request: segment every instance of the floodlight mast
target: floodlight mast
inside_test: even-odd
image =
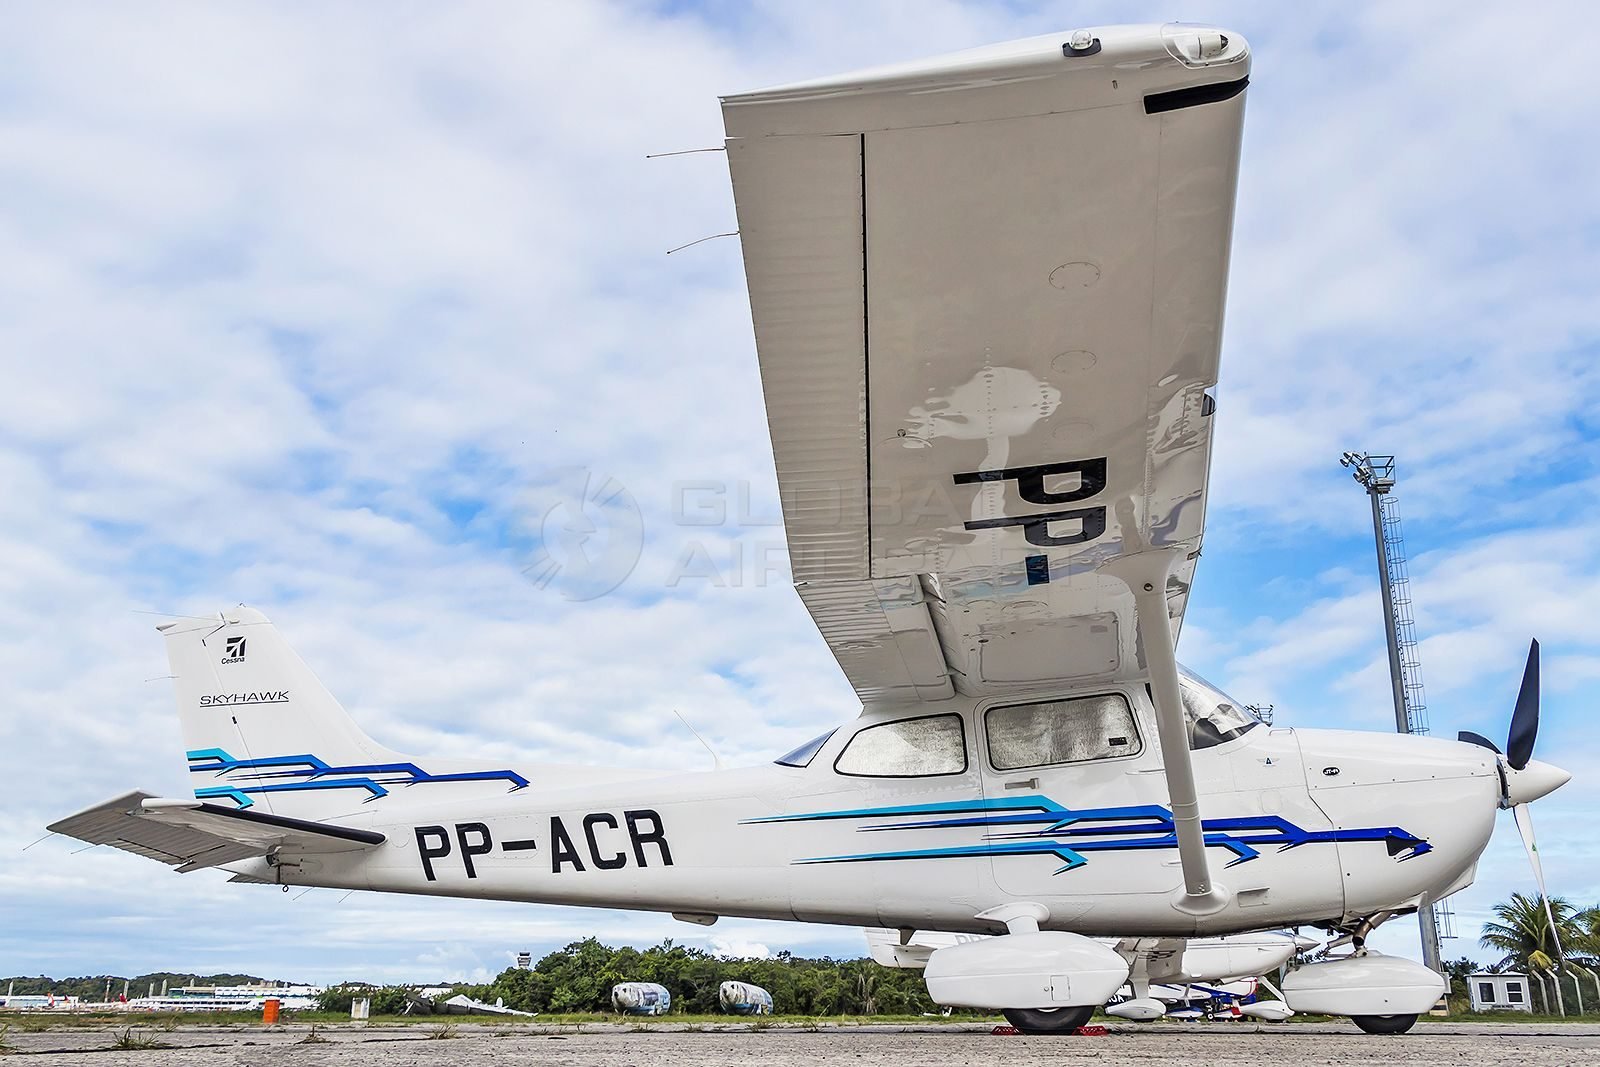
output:
[[[1414,733],[1407,705],[1395,612],[1391,572],[1383,521],[1381,498],[1395,486],[1393,456],[1374,456],[1364,453],[1345,452],[1341,459],[1341,466],[1353,467],[1353,478],[1366,489],[1371,503],[1378,567],[1385,619],[1385,629],[1397,732]]]
[[[1395,486],[1395,457],[1345,451],[1340,459],[1341,466],[1353,469],[1353,477],[1368,493],[1371,506],[1396,726],[1398,732],[1407,734],[1428,732],[1419,706],[1414,714],[1408,694],[1390,555],[1383,510],[1383,499]],[[1430,904],[1418,909],[1418,914],[1424,963],[1431,969],[1442,974],[1440,937],[1434,905]]]

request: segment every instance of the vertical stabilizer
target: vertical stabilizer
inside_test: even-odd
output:
[[[474,791],[516,789],[529,783],[515,771],[462,769],[452,761],[427,761],[425,767],[376,743],[363,732],[261,612],[240,605],[215,620],[185,620],[163,626],[195,795],[200,799],[300,818],[325,819],[356,810],[420,783],[457,783],[456,796],[465,783],[479,783]]]

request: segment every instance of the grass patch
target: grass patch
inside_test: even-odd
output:
[[[0,1024],[0,1055],[7,1055],[15,1053],[18,1051],[9,1041],[10,1026],[7,1024]]]
[[[50,1030],[106,1030],[118,1032],[128,1028],[167,1033],[190,1028],[254,1030],[262,1026],[260,1012],[166,1012],[154,1014],[82,1011],[5,1013],[12,1035]],[[503,1028],[519,1031],[533,1024],[546,1029],[580,1033],[585,1023],[616,1026],[647,1025],[660,1029],[715,1028],[748,1024],[750,1017],[722,1014],[674,1013],[662,1016],[641,1017],[595,1012],[542,1013],[535,1019],[492,1016],[451,1017],[476,1026]],[[932,1026],[998,1022],[998,1016],[966,1013],[949,1016],[908,1014],[865,1016],[772,1015],[759,1017],[765,1027],[817,1030],[823,1027],[898,1024]],[[375,1015],[365,1022],[351,1022],[347,1013],[304,1011],[283,1014],[282,1022],[314,1025],[324,1032],[348,1027],[425,1028],[440,1025],[440,1016]],[[1511,1022],[1555,1022],[1560,1017],[1518,1015],[1514,1020],[1504,1015],[1483,1016],[1457,1015],[1448,1020]]]
[[[313,1024],[306,1036],[299,1041],[298,1044],[313,1044],[332,1043],[326,1038],[321,1036],[317,1030],[317,1026]]]
[[[137,1020],[136,1025],[170,1032],[182,1026],[206,1026],[251,1025],[260,1023],[260,1012],[193,1012],[149,1013],[79,1011],[75,1012],[44,1012],[26,1011],[8,1015],[15,1032],[39,1032],[52,1029],[115,1029],[130,1026],[130,1020]],[[329,1015],[330,1020],[344,1017]],[[304,1020],[305,1015],[295,1016]]]
[[[1462,1011],[1445,1016],[1418,1015],[1418,1022],[1447,1023],[1472,1022],[1477,1023],[1484,1022],[1500,1024],[1554,1024],[1559,1023],[1600,1022],[1600,1017],[1591,1012],[1580,1015],[1573,1012],[1564,1017],[1558,1014],[1537,1014],[1514,1011],[1479,1012]]]
[[[157,1039],[154,1035],[140,1032],[136,1033],[131,1026],[124,1029],[114,1040],[112,1048],[119,1050],[146,1050],[167,1049],[173,1047]]]
[[[453,1039],[459,1036],[457,1032],[457,1025],[452,1023],[446,1023],[438,1026],[428,1034],[428,1040],[442,1040]]]

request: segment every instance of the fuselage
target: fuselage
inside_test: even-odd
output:
[[[1097,935],[1217,934],[1289,924],[1345,922],[1430,902],[1466,886],[1492,830],[1500,790],[1494,754],[1470,744],[1382,733],[1274,728],[1258,723],[1230,737],[1198,739],[1193,754],[1212,869],[1228,896],[1226,907],[1201,917],[1172,907],[1182,884],[1150,701],[1141,685],[1114,688],[1132,714],[1103,756],[1019,768],[1012,718],[1020,700],[955,697],[935,704],[873,708],[791,764],[655,776],[597,770],[546,787],[536,766],[521,772],[528,786],[486,796],[483,782],[459,783],[474,795],[446,799],[452,783],[393,792],[332,821],[383,833],[386,842],[370,850],[235,867],[250,876],[291,884],[673,912],[700,923],[727,916],[974,932],[997,930],[980,912],[1024,900],[1049,909],[1043,927]],[[949,747],[947,762],[919,767],[892,746],[909,730],[922,750]]]

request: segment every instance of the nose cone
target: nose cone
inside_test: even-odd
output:
[[[1530,803],[1547,795],[1571,780],[1571,774],[1563,769],[1541,761],[1532,760],[1520,770],[1506,767],[1507,781],[1506,801],[1508,806]]]

